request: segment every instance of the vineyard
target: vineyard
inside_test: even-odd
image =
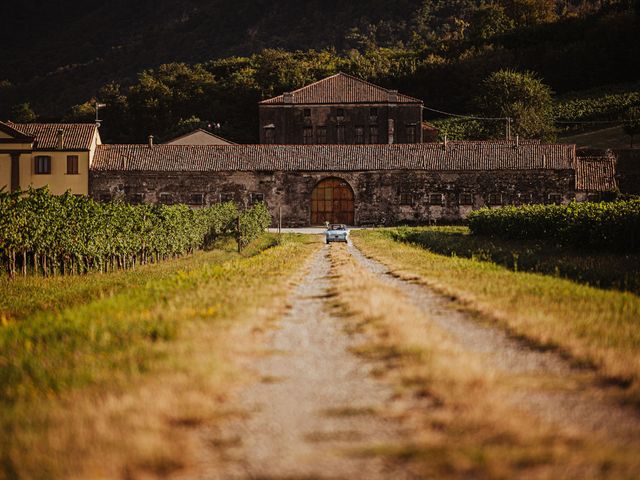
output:
[[[67,193],[61,196],[54,196],[45,188],[12,193],[0,193],[0,269],[13,276],[20,272],[24,275],[31,274],[53,275],[62,274],[80,274],[92,271],[106,272],[184,255],[205,247],[221,237],[233,236],[241,249],[259,235],[272,221],[265,204],[259,204],[241,213],[234,203],[225,203],[195,210],[183,205],[131,205],[123,202],[99,203],[87,197]]]
[[[518,207],[504,207],[496,209],[486,208],[472,212],[468,217],[471,233],[492,236],[507,239],[548,239],[563,245],[581,248],[630,252],[640,252],[640,200],[632,200],[606,203],[572,203],[568,205],[530,205]]]

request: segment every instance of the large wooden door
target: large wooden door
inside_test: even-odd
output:
[[[354,193],[350,186],[346,181],[336,178],[330,178],[321,181],[317,184],[312,193],[311,204],[311,225],[320,225],[326,222],[353,225],[354,221]]]

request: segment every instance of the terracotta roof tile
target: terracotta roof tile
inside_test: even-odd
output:
[[[20,124],[8,122],[8,125],[31,137],[35,137],[35,150],[52,150],[57,148],[58,144],[58,130],[64,130],[64,148],[70,150],[87,150],[91,147],[97,128],[96,124],[91,123],[87,124],[37,123],[30,123]]]
[[[576,190],[581,191],[597,191],[608,192],[615,191],[617,188],[615,177],[615,159],[609,156],[602,157],[578,157],[576,165]]]
[[[375,170],[437,170],[446,171],[469,170],[538,169],[573,169],[575,161],[575,147],[571,145],[522,144],[518,147],[504,142],[448,142],[446,149],[442,143],[389,145],[269,145],[194,146],[162,145],[150,147],[146,145],[102,145],[98,147],[91,169],[99,171],[219,171],[352,171]]]
[[[291,103],[296,104],[342,104],[365,103],[412,103],[423,104],[421,100],[395,92],[343,73],[331,76],[291,92]],[[260,105],[280,105],[286,103],[284,94],[261,102]],[[393,101],[389,101],[392,96],[397,98]]]

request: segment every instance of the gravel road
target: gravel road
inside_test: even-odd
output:
[[[329,274],[328,246],[324,246],[310,261],[307,267],[309,272],[292,294],[290,300],[291,308],[272,333],[267,346],[273,353],[256,361],[253,367],[262,380],[241,392],[237,407],[249,413],[247,418],[233,421],[212,435],[209,440],[224,456],[202,474],[191,478],[208,479],[242,479],[249,478],[272,479],[351,479],[356,478],[379,479],[400,479],[417,478],[407,471],[397,471],[379,459],[357,455],[362,449],[400,441],[404,432],[399,424],[375,414],[391,401],[392,393],[389,387],[375,380],[371,373],[372,366],[348,351],[358,340],[346,334],[340,319],[333,316],[327,302],[330,284]]]

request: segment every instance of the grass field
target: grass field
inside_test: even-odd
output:
[[[331,248],[332,274],[336,279],[334,301],[350,330],[358,333],[363,343],[354,351],[365,358],[379,362],[376,375],[395,385],[396,401],[404,405],[401,413],[392,410],[385,413],[391,416],[400,414],[405,422],[413,427],[403,443],[380,445],[361,453],[411,465],[422,478],[500,479],[523,478],[541,479],[560,478],[633,478],[640,468],[640,460],[636,454],[638,446],[626,443],[615,445],[609,441],[551,428],[531,415],[524,415],[512,398],[528,388],[533,391],[558,388],[558,379],[512,374],[497,371],[486,363],[485,355],[464,348],[409,301],[400,290],[385,283],[357,263],[341,245]],[[436,263],[429,255],[412,247],[392,243],[379,233],[357,233],[357,245],[396,266],[411,260],[411,270],[424,273]]]
[[[229,248],[210,251],[129,272],[49,279],[24,279],[0,284],[2,323],[0,335],[0,478],[140,478],[145,475],[162,476],[185,465],[191,453],[188,428],[212,421],[223,413],[215,399],[223,400],[228,387],[241,380],[234,369],[237,351],[250,352],[265,323],[279,315],[285,306],[286,290],[302,261],[318,245],[293,237],[272,249],[273,238],[266,237],[239,255]]]
[[[432,252],[421,247],[392,240],[393,230],[353,232],[354,243],[365,253],[382,261],[398,274],[429,285],[443,293],[454,297],[469,309],[479,313],[481,317],[499,325],[514,335],[520,337],[541,348],[554,348],[571,358],[575,363],[592,366],[606,379],[622,388],[621,396],[628,401],[640,404],[640,297],[631,293],[598,289],[548,275],[514,271],[494,263],[471,258],[451,257]]]
[[[462,257],[493,262],[516,271],[537,272],[561,277],[602,288],[612,288],[640,294],[640,254],[624,254],[579,250],[558,246],[551,242],[539,240],[532,241],[506,240],[470,234],[468,227],[426,227],[424,228],[401,228],[389,230],[389,234],[397,240],[421,246],[433,252],[445,255]]]

